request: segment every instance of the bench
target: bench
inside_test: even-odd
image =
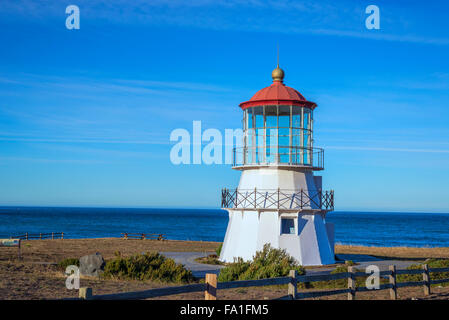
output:
[[[18,257],[20,260],[21,256],[21,239],[0,239],[0,247],[18,247]]]

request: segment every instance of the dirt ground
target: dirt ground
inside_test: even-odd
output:
[[[44,240],[22,241],[22,260],[17,260],[17,248],[0,248],[0,300],[14,299],[56,299],[77,297],[77,290],[66,290],[64,273],[54,264],[65,258],[78,258],[84,255],[99,252],[107,259],[113,258],[115,251],[120,251],[123,256],[150,251],[182,251],[213,252],[220,244],[215,242],[174,241],[104,239],[67,239],[63,240]],[[345,246],[336,246],[336,253],[366,254],[394,258],[411,258],[420,259],[432,257],[449,258],[449,248],[384,248]],[[81,278],[81,287],[92,287],[94,294],[102,294],[143,290],[169,286],[164,283],[87,278]],[[275,286],[271,287],[245,288],[222,290],[218,291],[218,299],[237,299],[250,300],[277,299],[286,295],[288,289],[284,286]],[[421,287],[398,288],[399,299],[449,299],[449,287],[432,287],[432,295],[425,297]],[[388,290],[357,293],[357,299],[372,300],[389,299]],[[200,292],[163,297],[158,299],[204,299],[204,294]],[[321,299],[346,299],[346,294],[318,298]]]
[[[449,258],[449,247],[431,248],[425,248],[403,247],[368,247],[362,246],[340,245],[335,245],[335,254],[361,254],[374,256],[379,257],[392,258],[414,260],[422,260],[428,258]]]
[[[36,240],[22,241],[22,254],[24,262],[36,262],[57,263],[65,258],[78,258],[82,256],[95,253],[99,251],[106,260],[114,257],[114,253],[118,251],[124,256],[152,251],[199,252],[214,252],[218,247],[220,243],[216,242],[187,241],[167,240],[162,241],[154,240],[125,240],[118,238],[105,238],[101,239],[76,239]],[[17,248],[0,248],[0,261],[17,256]]]

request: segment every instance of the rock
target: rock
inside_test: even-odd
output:
[[[80,274],[86,276],[93,276],[97,277],[101,275],[103,272],[105,264],[104,260],[101,254],[97,252],[96,254],[88,255],[84,256],[79,259],[80,264],[79,271],[80,269]]]

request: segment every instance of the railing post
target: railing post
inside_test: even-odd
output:
[[[205,281],[206,288],[205,289],[205,300],[217,300],[217,275],[215,274],[208,274],[210,273],[206,274]]]
[[[277,209],[281,208],[280,207],[280,188],[278,188],[278,193],[277,191],[278,195],[277,204]]]
[[[26,240],[28,240],[28,232],[26,232]]]
[[[395,300],[397,299],[397,294],[396,275],[396,267],[395,265],[391,265],[390,264],[389,269],[391,272],[391,274],[389,276],[389,283],[393,286],[389,289],[390,295],[390,299]]]
[[[42,239],[42,233],[39,234],[40,239]]]
[[[354,271],[352,266],[348,266],[348,274],[349,272],[348,279],[348,289],[350,289],[350,292],[348,292],[348,300],[355,300],[356,284],[354,275]]]
[[[300,204],[300,205],[301,210],[304,206],[303,201],[303,190],[301,187],[300,193],[301,191]]]
[[[52,232],[52,240],[54,240],[54,232]]]
[[[430,285],[430,278],[428,264],[425,264],[422,266],[423,270],[423,279],[424,283],[423,287],[424,291],[424,295],[429,295],[431,294]]]
[[[92,288],[86,287],[80,287],[79,290],[79,298],[85,300],[91,299],[92,297]]]
[[[289,284],[288,285],[288,294],[293,300],[297,298],[297,271],[295,270],[290,270],[289,274],[290,280]]]
[[[61,238],[63,241],[64,237],[64,232],[62,232],[61,234]]]
[[[255,187],[254,192],[254,206],[255,210],[257,207],[256,202],[257,204],[257,192]]]

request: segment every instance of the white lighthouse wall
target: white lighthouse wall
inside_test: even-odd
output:
[[[325,223],[328,237],[330,246],[332,251],[332,255],[335,255],[335,229],[334,224],[326,221]]]
[[[245,260],[251,260],[254,254],[257,250],[258,227],[259,223],[258,215],[257,211],[251,211],[247,212],[244,212],[241,224],[242,227],[240,231],[240,240],[239,245],[236,250],[237,256],[241,257]]]
[[[229,211],[229,221],[227,230],[225,238],[221,252],[220,257],[223,261],[233,262],[235,257],[238,257],[237,253],[237,249],[240,243],[240,235],[242,227],[242,223],[241,212]]]
[[[318,214],[313,216],[314,220],[315,229],[318,245],[318,250],[320,257],[321,264],[331,264],[335,262],[333,251],[330,244],[329,240],[326,226],[323,217]]]
[[[234,220],[233,218],[234,216],[233,211],[228,211],[228,223],[224,240],[222,244],[222,246],[220,254],[220,260],[223,260],[225,251],[226,252],[230,252],[231,249],[228,249],[228,247],[232,247],[231,239],[231,235],[233,228],[233,224]],[[228,256],[228,260],[229,262],[229,258]]]
[[[247,261],[252,259],[255,253],[263,248],[264,244],[269,243],[272,247],[284,249],[301,264],[305,266],[316,265],[330,264],[334,263],[333,245],[330,241],[329,236],[331,225],[327,226],[320,214],[284,214],[280,215],[276,212],[239,211],[229,210],[230,220],[219,260],[226,262],[233,262],[235,258],[240,257]],[[294,218],[296,234],[281,234],[280,225],[282,217]]]
[[[279,232],[275,232],[275,230],[280,230],[280,220],[277,212],[261,212],[260,217],[258,229],[257,248],[258,251],[262,250],[263,246],[267,243],[270,243],[272,247],[279,247]]]
[[[258,213],[255,211],[249,211],[245,212],[229,210],[229,221],[228,226],[220,255],[220,260],[228,262],[233,262],[235,258],[240,257],[246,260],[251,260],[254,254],[257,250],[258,228],[260,224],[258,217]]]
[[[302,264],[301,250],[300,245],[299,236],[294,234],[283,234],[279,236],[279,248],[284,249],[285,249],[288,254],[294,258],[301,264]]]
[[[323,218],[320,213],[288,213],[275,211],[235,210],[229,209],[229,222],[220,258],[223,262],[233,262],[234,258],[241,257],[245,260],[251,260],[257,250],[261,250],[264,244],[269,243],[272,247],[284,249],[302,265],[321,265],[334,263],[333,244],[329,243],[331,230],[327,227]],[[314,177],[312,171],[303,172],[276,168],[259,168],[257,169],[247,169],[242,171],[239,187],[240,192],[252,192],[256,187],[259,191],[278,189],[292,191],[297,190],[312,191],[308,194],[319,204],[319,199],[315,199],[316,190],[321,188],[321,177]],[[281,217],[294,218],[296,234],[281,234]],[[313,209],[319,209],[313,202],[309,208]],[[249,206],[248,202],[242,206]]]
[[[254,190],[254,188],[268,190],[282,189],[287,190],[317,190],[313,174],[311,171],[301,172],[290,170],[271,168],[261,168],[257,169],[249,169],[242,171],[239,186],[239,190]]]

